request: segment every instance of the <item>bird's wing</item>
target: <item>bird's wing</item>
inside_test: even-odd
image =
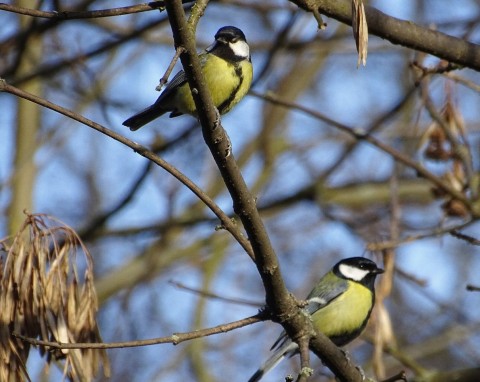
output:
[[[335,287],[332,288],[332,284],[326,280],[322,279],[314,289],[309,294],[306,299],[307,305],[305,309],[311,315],[331,302],[343,293],[348,286],[348,282],[345,280],[335,280]],[[272,346],[271,349],[280,348],[284,346],[289,341],[289,337],[283,331]],[[332,277],[328,273],[325,277]]]
[[[174,89],[182,85],[187,82],[187,79],[184,71],[180,69],[180,71],[176,73],[172,80],[168,82],[164,90],[157,100],[156,103],[162,102],[165,98],[169,96]],[[204,53],[199,55],[201,66],[203,67],[204,64],[206,59],[206,54]]]
[[[283,331],[271,347],[270,350],[272,350],[276,348],[281,348],[284,344],[290,340],[288,336],[285,331]]]
[[[165,89],[165,91],[171,90],[171,89],[181,85],[185,83],[187,81],[185,73],[183,70],[180,70],[173,78],[171,82],[168,83]]]
[[[339,283],[338,279],[335,283],[335,287],[332,288],[332,284],[327,282],[324,283],[320,282],[309,294],[306,299],[308,304],[306,308],[307,312],[311,315],[318,310],[326,306],[344,292],[348,286],[348,282],[345,280],[341,280]]]
[[[158,98],[155,103],[156,104],[162,103],[167,97],[169,97],[172,92],[176,87],[180,86],[186,82],[186,78],[185,74],[183,70],[180,70],[166,86],[165,88]]]
[[[256,382],[260,380],[266,373],[277,365],[284,358],[293,354],[297,351],[298,347],[296,343],[292,342],[288,339],[287,341],[276,350],[252,376],[247,382]]]
[[[165,93],[172,90],[175,87],[183,85],[187,80],[184,70],[180,70],[166,86],[164,92]],[[206,58],[206,54],[204,53],[199,55],[200,63],[202,67],[204,66]]]

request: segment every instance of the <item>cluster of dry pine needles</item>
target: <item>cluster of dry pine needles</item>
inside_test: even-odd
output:
[[[101,342],[96,317],[98,308],[93,279],[93,265],[91,256],[73,229],[50,217],[40,214],[27,214],[27,218],[15,237],[1,240],[0,245],[0,381],[30,380],[25,367],[31,345],[11,335],[15,333],[31,338],[64,343],[93,342]],[[40,353],[46,357],[48,366],[52,360],[63,369],[64,378],[74,381],[91,381],[102,365],[104,374],[109,375],[109,362],[104,350],[82,349],[62,349],[50,350],[40,346]]]

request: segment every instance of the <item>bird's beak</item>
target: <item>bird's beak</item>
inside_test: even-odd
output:
[[[378,268],[374,270],[373,269],[372,273],[377,274],[381,274],[385,272],[383,269],[379,268]]]
[[[212,51],[215,47],[217,43],[217,41],[214,41],[212,44],[205,49],[208,53]]]

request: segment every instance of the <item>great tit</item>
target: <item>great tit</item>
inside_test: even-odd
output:
[[[306,311],[311,315],[312,324],[316,331],[323,332],[336,346],[344,346],[360,335],[366,325],[375,302],[375,295],[374,284],[376,276],[384,272],[371,260],[359,257],[354,257],[341,260],[326,274],[320,280],[307,297]],[[294,342],[283,332],[271,348],[276,350],[273,354],[256,372],[249,380],[249,382],[259,381],[264,375],[286,357],[298,353],[298,345]]]
[[[207,48],[205,53],[199,55],[200,61],[207,86],[211,94],[214,103],[220,114],[224,114],[231,110],[247,93],[251,85],[253,74],[249,45],[247,44],[245,34],[239,29],[232,26],[226,26],[219,29],[216,34],[214,43]],[[164,114],[170,111],[170,118],[186,114],[196,116],[196,107],[184,72],[183,70],[177,73],[153,105],[126,120],[122,124],[134,131]]]

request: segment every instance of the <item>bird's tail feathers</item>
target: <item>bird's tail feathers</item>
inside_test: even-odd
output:
[[[272,369],[286,357],[293,355],[298,348],[297,344],[288,340],[279,348],[273,353],[271,357],[267,359],[263,365],[256,371],[248,381],[249,382],[257,382],[268,372]]]
[[[123,125],[129,127],[131,131],[135,131],[142,127],[146,124],[150,122],[164,114],[168,111],[160,107],[156,104],[154,104],[129,118],[123,122]]]

